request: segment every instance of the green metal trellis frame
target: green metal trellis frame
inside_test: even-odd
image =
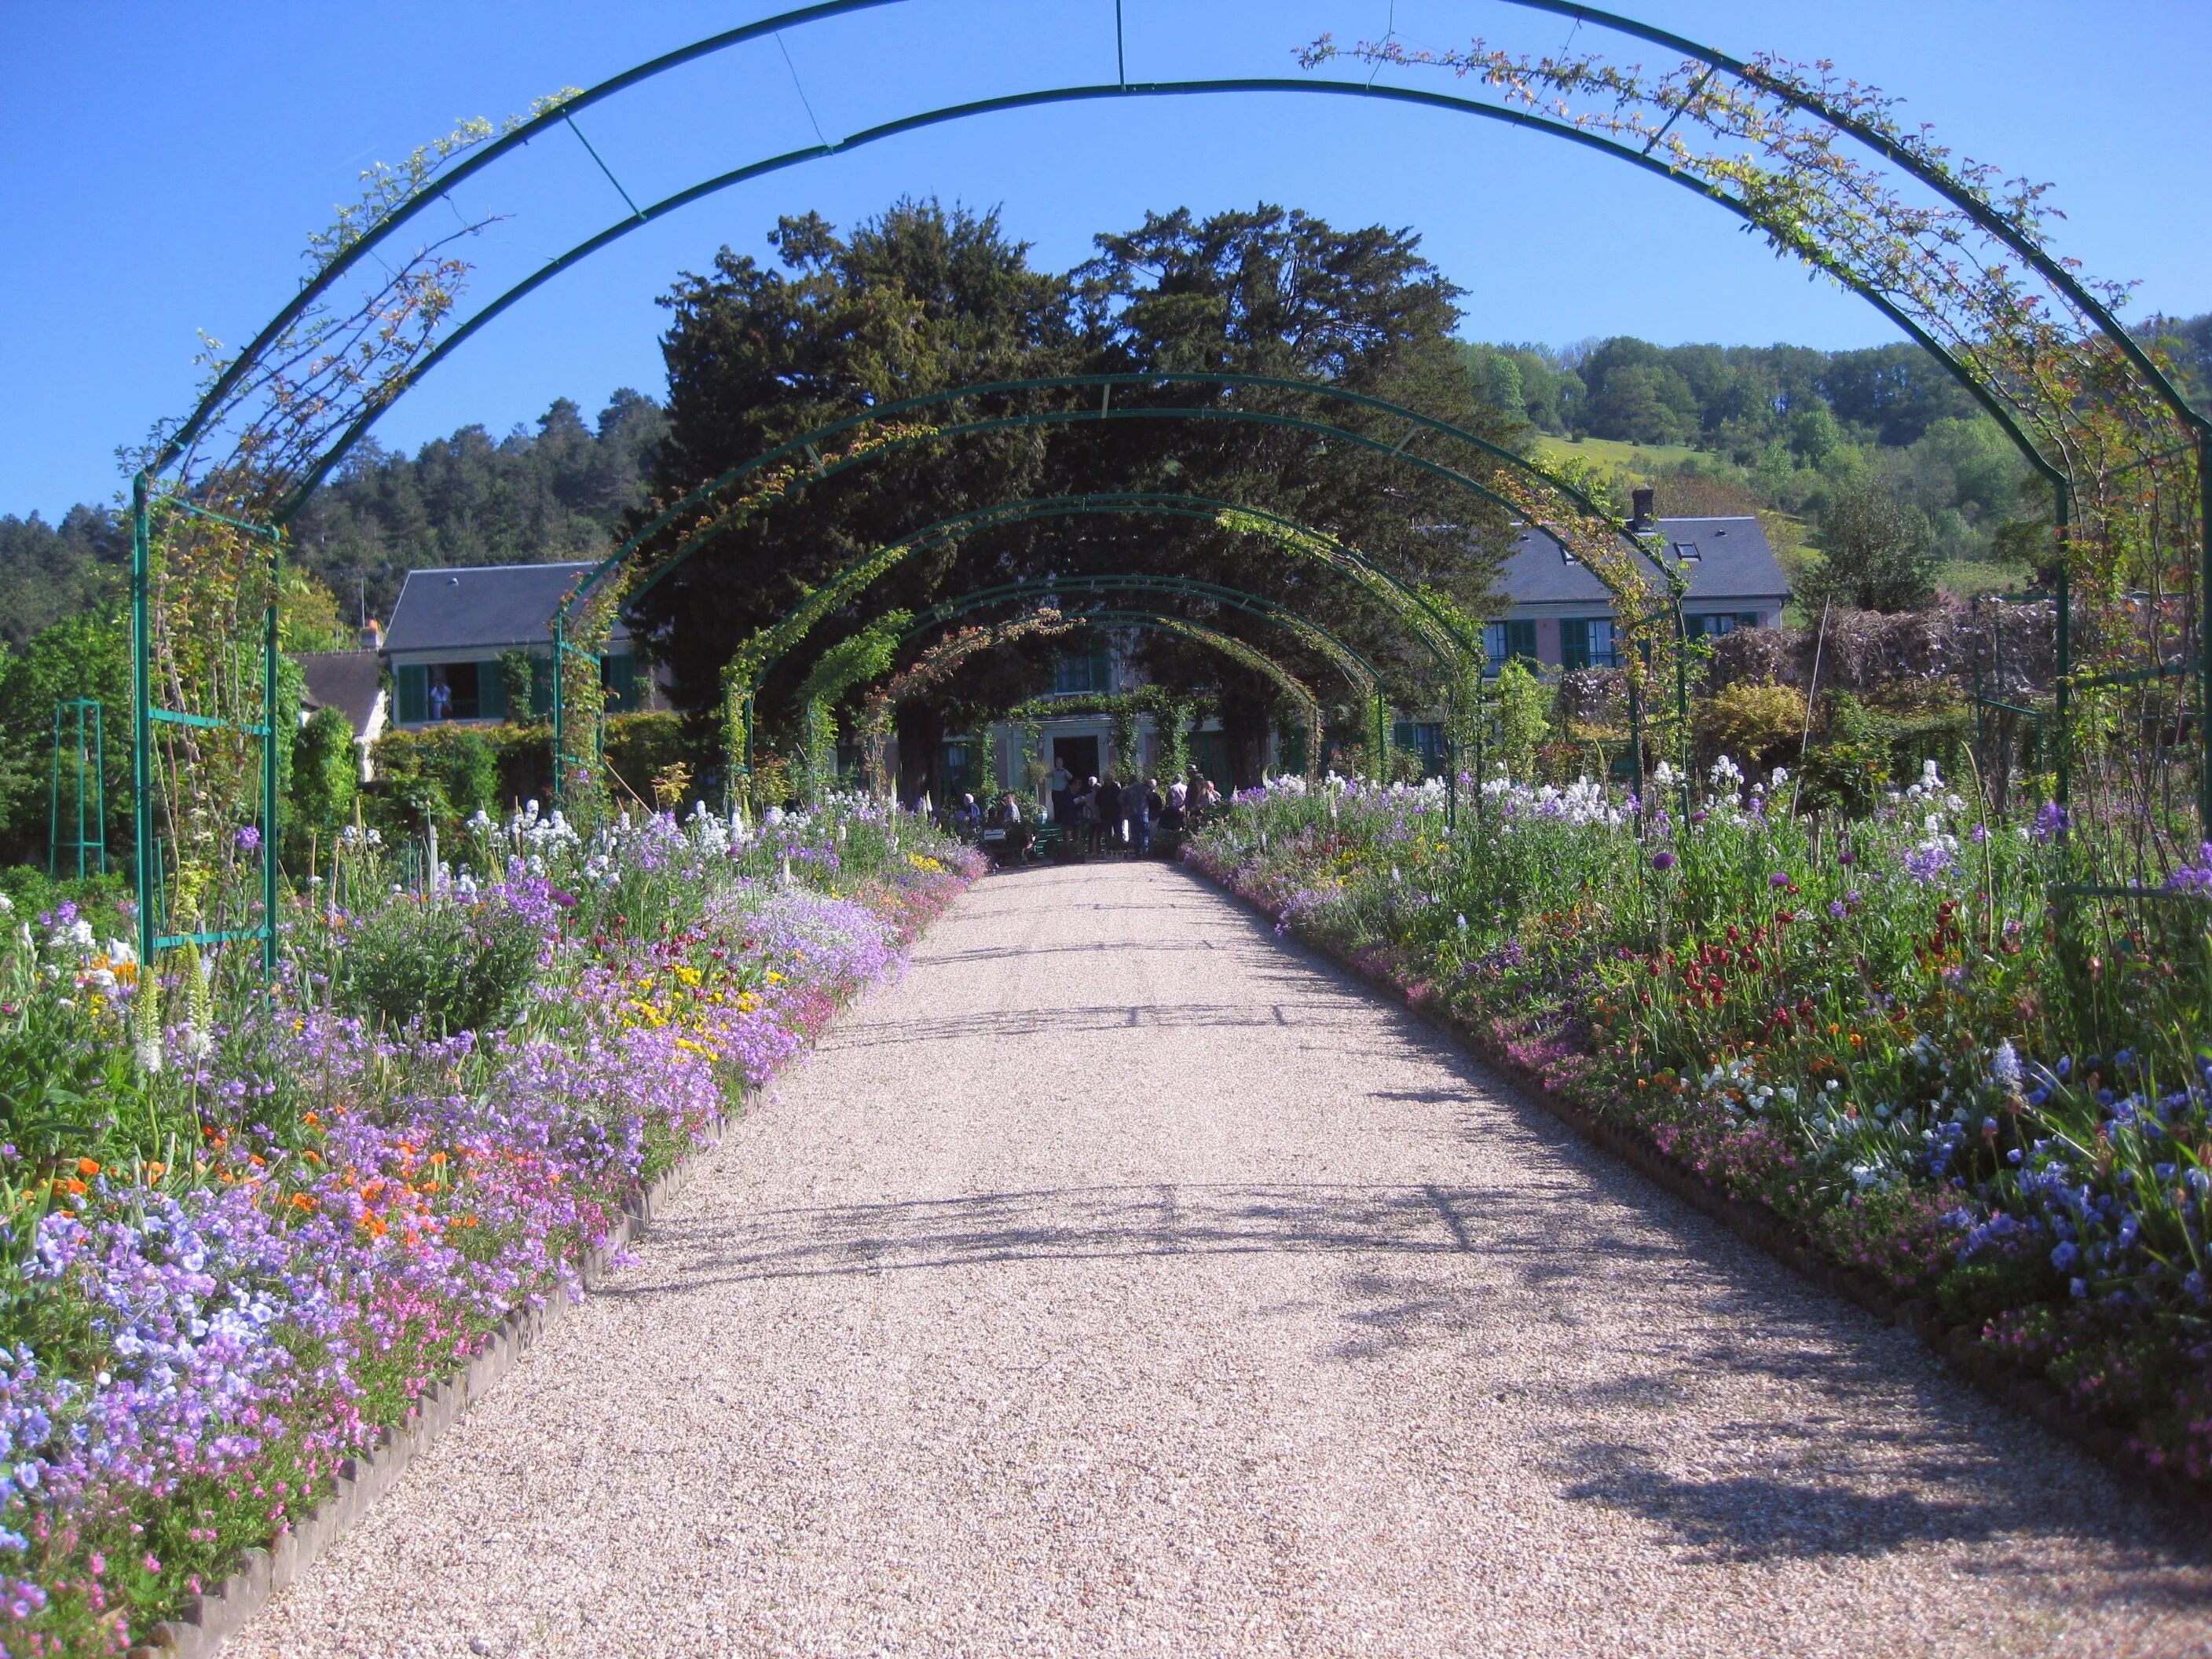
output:
[[[55,707],[50,791],[49,876],[58,876],[62,854],[74,853],[76,879],[87,878],[88,856],[95,874],[106,874],[106,806],[103,704],[97,699],[78,698],[58,701]],[[65,841],[61,835],[64,754],[69,755],[73,799],[73,836]],[[91,781],[88,801],[88,773]]]
[[[1378,747],[1387,742],[1388,708],[1377,667],[1333,632],[1290,607],[1256,594],[1194,579],[1109,573],[1087,576],[1037,579],[980,590],[920,611],[898,642],[904,645],[930,628],[978,609],[1049,596],[1100,595],[1152,592],[1218,604],[1269,622],[1322,652],[1344,674],[1363,708],[1363,719],[1371,710]],[[1153,613],[1162,620],[1206,632],[1214,632],[1204,622],[1166,612],[1144,613],[1112,611],[1065,612],[1074,622],[1097,622]],[[1431,644],[1431,652],[1449,672],[1452,660]],[[1455,801],[1456,778],[1449,785]]]
[[[1332,537],[1267,510],[1245,507],[1212,498],[1161,494],[1025,498],[953,515],[848,562],[839,575],[862,569],[894,547],[915,551],[977,528],[1043,518],[1088,514],[1160,514],[1215,522],[1225,512],[1265,520],[1325,544],[1355,567],[1373,576],[1399,601],[1394,607],[1412,633],[1449,672],[1457,657],[1462,664],[1470,657],[1478,672],[1469,682],[1480,687],[1480,640],[1467,641],[1450,619],[1422,594]],[[743,730],[733,764],[741,774],[749,767],[753,736],[753,693],[769,666],[781,659],[781,653],[761,662],[743,696]],[[1456,757],[1450,787],[1456,793]]]
[[[1164,611],[1117,608],[1066,613],[1066,620],[1076,624],[1170,632],[1236,659],[1244,653],[1264,665],[1279,689],[1318,711],[1319,701],[1304,683],[1250,643],[1202,621]],[[1007,596],[1000,594],[987,599],[971,594],[978,604],[932,607],[948,613],[932,621],[920,621],[899,637],[903,645],[951,617],[991,603],[1004,603]],[[1382,708],[1379,682],[1373,691],[1378,710]],[[1360,687],[1363,701],[1369,688]]]
[[[154,498],[150,472],[143,470],[134,477],[132,495],[131,639],[134,712],[133,756],[134,866],[140,960],[150,974],[159,951],[182,945],[258,941],[264,977],[274,978],[276,968],[278,896],[277,839],[281,825],[276,721],[280,660],[278,601],[283,574],[282,529],[254,524],[174,496]],[[263,704],[261,722],[244,725],[220,718],[155,706],[152,672],[151,550],[153,514],[170,510],[228,526],[269,544],[270,592],[263,617]],[[237,731],[261,743],[261,807],[258,825],[263,916],[258,927],[165,933],[165,886],[154,784],[153,727],[162,725]]]
[[[1038,578],[981,589],[919,611],[898,641],[905,644],[929,628],[989,605],[1057,597],[1154,592],[1218,604],[1279,625],[1297,637],[1303,635],[1333,661],[1363,699],[1380,688],[1381,674],[1372,662],[1334,632],[1284,605],[1260,595],[1197,579],[1135,573],[1102,573],[1094,574]],[[1093,612],[1064,612],[1073,620],[1084,620]]]
[[[1767,229],[1753,206],[1672,167],[1661,156],[1542,114],[1376,81],[1270,78],[1133,82],[1128,77],[1116,5],[1115,80],[1106,83],[1045,88],[930,110],[744,165],[641,207],[618,183],[628,215],[503,292],[409,367],[307,468],[271,520],[281,526],[382,412],[448,353],[539,286],[633,229],[750,179],[942,123],[1007,110],[1095,100],[1222,94],[1285,94],[1368,98],[1476,117],[1575,143],[1691,190],[1756,228]],[[1685,38],[1573,0],[1503,0],[1504,3],[1573,19],[1664,47],[1759,87],[1836,132],[1847,135],[1922,184],[2008,249],[2095,329],[2195,434],[2200,489],[2197,648],[2185,673],[2197,681],[2200,716],[2200,815],[2212,826],[2212,629],[2203,615],[2212,585],[2212,419],[2194,409],[2096,295],[1993,202],[1901,137],[1809,89],[1777,82],[1758,68]],[[574,116],[625,89],[743,43],[904,0],[822,0],[695,41],[547,105],[526,121],[471,153],[346,241],[217,377],[150,467],[158,474],[189,451],[283,335],[380,245],[465,180],[563,122],[575,131]],[[2068,477],[2045,457],[1976,374],[1875,286],[1775,229],[1776,240],[1863,298],[1935,357],[1996,419],[2033,468],[2051,486],[2061,544],[2068,535],[2072,507]],[[2055,702],[2062,799],[2065,797],[2071,661],[2071,609],[2062,581],[2058,601],[2059,672]],[[149,770],[145,699],[134,729],[135,775]]]

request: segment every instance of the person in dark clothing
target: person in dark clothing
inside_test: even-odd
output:
[[[1086,853],[1095,855],[1100,851],[1101,818],[1099,803],[1099,781],[1095,776],[1079,781],[1072,795],[1075,813],[1075,832],[1079,844]]]
[[[1052,806],[1052,822],[1064,828],[1072,823],[1073,813],[1071,794],[1073,780],[1064,762],[1056,757],[1048,777],[1048,785]]]
[[[1142,781],[1133,779],[1122,790],[1122,816],[1127,820],[1130,846],[1139,856],[1148,853],[1150,842],[1149,790]]]
[[[1123,813],[1121,786],[1117,785],[1109,774],[1101,775],[1097,791],[1097,803],[1101,825],[1101,842],[1103,849],[1109,850],[1119,845]]]

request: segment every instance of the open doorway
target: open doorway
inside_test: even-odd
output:
[[[1099,770],[1099,738],[1095,735],[1080,737],[1056,736],[1052,738],[1053,759],[1073,777],[1082,779],[1095,776]]]

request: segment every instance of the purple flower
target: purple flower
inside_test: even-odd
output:
[[[2066,808],[2056,802],[2050,802],[2039,811],[2030,827],[2030,839],[2038,844],[2047,844],[2070,828],[2070,818]]]
[[[234,832],[234,840],[239,850],[250,853],[258,850],[261,844],[261,833],[257,826],[248,824],[240,827]]]
[[[1656,871],[1663,872],[1674,867],[1678,861],[1676,854],[1670,850],[1662,848],[1652,854],[1650,860],[1651,867]]]
[[[1770,887],[1775,889],[1783,889],[1790,885],[1791,878],[1786,872],[1778,871],[1771,874],[1769,879]]]
[[[1923,884],[1933,883],[1954,865],[1954,854],[1942,842],[1931,840],[1917,847],[1904,857],[1903,866],[1906,873]]]
[[[1842,900],[1832,900],[1827,907],[1828,914],[1833,918],[1840,919],[1848,914],[1848,907]]]
[[[1848,866],[1855,863],[1856,860],[1855,854],[1850,848],[1846,848],[1838,851],[1836,860],[1839,866]]]
[[[2186,865],[2173,872],[2163,885],[2166,891],[2212,893],[2212,842],[2201,844],[2197,864],[2193,866]]]
[[[1989,831],[1985,823],[1977,822],[1970,832],[1969,839],[1977,845],[1984,842],[1989,839]]]

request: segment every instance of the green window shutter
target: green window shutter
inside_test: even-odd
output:
[[[628,712],[635,707],[636,684],[636,659],[633,654],[625,653],[605,658],[605,683],[607,690],[607,707],[611,712]]]
[[[552,705],[552,660],[550,655],[533,654],[531,659],[531,714],[534,719],[550,715]]]
[[[1518,657],[1532,663],[1536,659],[1536,627],[1534,619],[1510,620],[1505,623],[1504,654],[1510,658]]]
[[[402,665],[393,670],[398,696],[398,720],[401,723],[420,723],[428,719],[427,667],[422,665]]]
[[[1583,618],[1567,618],[1561,622],[1561,661],[1563,668],[1570,671],[1585,669],[1589,665],[1589,622]]]
[[[501,663],[495,659],[477,663],[478,689],[478,715],[481,719],[504,720],[507,717],[504,672]]]
[[[1102,645],[1091,652],[1090,660],[1090,690],[1095,693],[1105,693],[1110,690],[1110,678],[1111,669],[1109,652]]]

